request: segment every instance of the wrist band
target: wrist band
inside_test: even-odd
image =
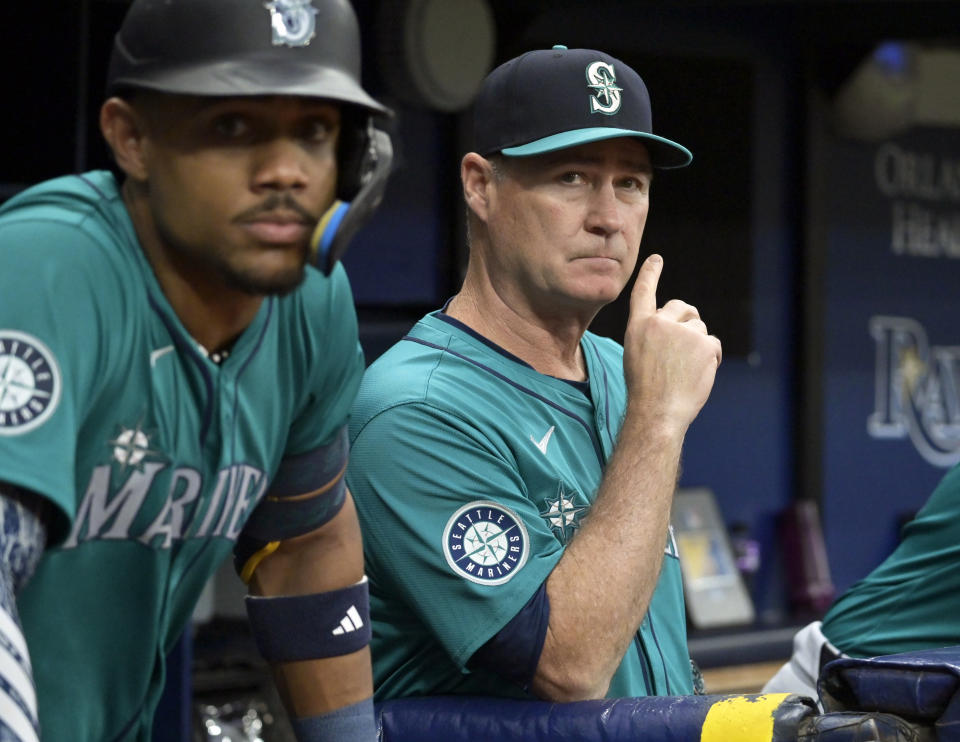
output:
[[[372,697],[359,702],[324,714],[308,717],[291,719],[291,724],[298,742],[343,742],[347,740],[351,742],[375,742],[377,738],[377,731],[374,714],[374,707]]]
[[[271,662],[289,662],[344,655],[357,651],[370,643],[369,596],[367,579],[365,575],[361,581],[345,588],[311,595],[271,597],[248,596],[245,602],[254,639],[263,657]]]

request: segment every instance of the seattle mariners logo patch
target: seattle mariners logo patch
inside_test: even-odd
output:
[[[588,87],[595,91],[590,97],[590,113],[614,114],[620,109],[622,88],[616,85],[616,77],[613,65],[602,61],[595,61],[586,67],[586,75],[588,83]]]
[[[318,11],[310,5],[310,0],[272,0],[263,4],[271,12],[272,38],[273,45],[302,46],[308,45],[315,35],[315,17]]]
[[[14,330],[0,330],[0,435],[12,436],[22,434],[39,426],[52,414],[58,404],[61,392],[61,378],[57,363],[49,348],[33,336]]]
[[[448,565],[457,573],[469,580],[479,584],[498,585],[507,582],[526,562],[529,550],[529,538],[523,522],[512,510],[492,501],[475,501],[457,510],[446,524],[443,535],[443,550]]]

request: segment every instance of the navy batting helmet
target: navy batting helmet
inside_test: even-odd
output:
[[[206,96],[289,95],[321,97],[356,105],[381,114],[387,110],[360,87],[360,40],[357,20],[348,0],[134,0],[115,39],[107,77],[108,96],[127,88],[145,88],[171,93]]]
[[[316,263],[328,273],[350,239],[381,201],[392,159],[390,136],[375,127],[373,119],[390,115],[390,111],[365,92],[360,83],[361,50],[358,21],[349,0],[134,0],[115,38],[107,75],[106,94],[121,95],[141,88],[171,94],[206,96],[250,96],[285,95],[323,98],[344,104],[339,159],[338,201],[323,220],[313,240]]]

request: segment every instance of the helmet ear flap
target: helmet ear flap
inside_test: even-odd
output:
[[[388,133],[375,127],[371,116],[359,116],[357,125],[351,125],[349,114],[342,119],[338,155],[338,197],[318,223],[311,240],[311,257],[316,266],[325,274],[329,274],[360,227],[367,222],[382,201],[393,160],[393,146]]]

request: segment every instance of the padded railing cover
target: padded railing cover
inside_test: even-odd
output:
[[[789,742],[796,739],[801,722],[817,714],[813,700],[798,695],[776,694],[648,697],[557,703],[471,696],[441,696],[390,700],[377,705],[380,742],[639,742]]]
[[[833,661],[825,667],[820,679],[819,690],[825,711],[882,711],[934,729],[936,742],[960,742],[960,647],[950,647],[866,659],[844,658]]]

